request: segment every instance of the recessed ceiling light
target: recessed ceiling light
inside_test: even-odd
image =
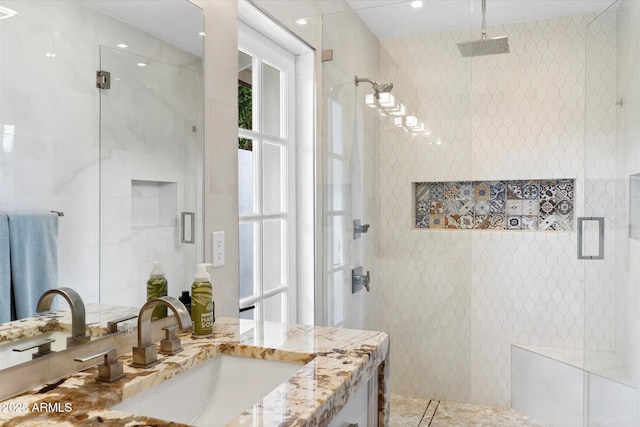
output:
[[[206,36],[206,33],[204,32],[199,32],[198,35],[202,36]]]
[[[129,46],[123,43],[121,43],[117,45],[117,47],[122,48],[126,48]]]
[[[137,63],[137,66],[142,67],[144,67],[148,64],[144,63],[140,62],[141,63]]]
[[[295,21],[297,25],[304,25],[308,24],[308,20],[305,18],[298,18],[300,19],[296,19],[296,21]]]
[[[411,2],[411,7],[414,8],[421,8],[423,6],[423,2],[419,0],[415,0]]]
[[[47,57],[52,58],[56,57],[56,54],[47,52],[45,55]]]

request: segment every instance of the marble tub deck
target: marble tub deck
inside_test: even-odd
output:
[[[389,427],[529,427],[545,427],[544,425],[509,408],[501,408],[470,404],[435,400],[391,393],[390,398],[390,412]]]

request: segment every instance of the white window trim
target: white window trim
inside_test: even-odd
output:
[[[295,215],[297,231],[296,252],[287,258],[297,267],[292,280],[296,290],[296,312],[289,315],[289,322],[295,323],[314,324],[321,310],[321,304],[315,304],[317,299],[315,258],[316,254],[316,174],[316,72],[316,54],[315,50],[254,5],[245,0],[240,0],[238,4],[238,19],[247,26],[264,35],[294,55],[296,60],[296,100],[295,138],[297,142],[296,157],[291,159],[298,166],[294,169],[296,176],[295,182],[298,186],[288,186],[295,194],[297,201],[297,210],[290,213]]]

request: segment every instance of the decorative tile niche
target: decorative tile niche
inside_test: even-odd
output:
[[[486,181],[460,182],[423,182],[415,183],[415,222],[417,229],[441,229],[454,230],[458,229],[499,230],[543,230],[566,231],[573,230],[573,210],[575,179],[544,179],[538,180]]]

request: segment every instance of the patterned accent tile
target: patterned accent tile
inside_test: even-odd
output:
[[[487,200],[477,200],[475,206],[475,211],[474,211],[476,216],[485,216],[491,213],[491,206],[489,201]]]
[[[522,220],[521,216],[507,216],[507,229],[512,230],[518,230],[522,229]]]
[[[570,179],[555,180],[551,179],[537,180],[485,181],[465,182],[423,182],[415,183],[415,220],[416,228],[493,230],[535,230],[564,231],[573,229],[573,210],[574,180]]]
[[[554,223],[551,227],[552,230],[561,231],[569,231],[573,229],[573,217],[566,215],[556,215],[556,219]]]
[[[538,181],[530,181],[522,186],[522,198],[526,200],[536,200],[539,198],[540,190]]]
[[[451,229],[459,229],[460,227],[460,218],[461,216],[457,214],[452,214],[454,215],[447,215],[445,218],[445,223],[444,228]]]
[[[431,183],[429,190],[429,199],[432,200],[440,200],[444,199],[444,185],[441,183]]]
[[[522,214],[525,215],[531,216],[535,215],[535,216],[539,215],[539,201],[537,200],[523,200],[522,203]]]
[[[523,198],[522,193],[523,181],[509,181],[507,184],[507,199],[510,200],[518,200]]]
[[[502,200],[506,199],[506,183],[501,181],[497,181],[493,182],[490,182],[490,198],[494,200]]]
[[[574,180],[558,180],[556,186],[557,190],[556,199],[559,200],[574,200],[574,191],[575,187]]]
[[[533,216],[524,215],[521,219],[522,219],[522,229],[525,230],[537,230],[538,228],[538,224],[539,218],[537,215]]]
[[[503,214],[493,214],[489,216],[489,229],[496,230],[502,230],[506,229],[506,216],[503,212]]]
[[[490,200],[489,205],[490,203],[490,212],[492,215],[496,215],[505,214],[506,212],[506,202],[504,198],[502,199],[494,199]]]
[[[489,183],[483,182],[476,182],[474,190],[475,201],[488,201],[491,197],[491,187]]]
[[[440,214],[431,214],[429,220],[430,228],[441,229],[445,228],[445,227],[447,223],[446,218],[444,215]]]
[[[539,229],[542,230],[554,230],[553,226],[556,220],[556,215],[551,214],[553,215],[546,215],[540,216]]]
[[[443,204],[441,200],[431,200],[429,208],[429,214],[431,215],[435,215],[444,214],[444,209]]]
[[[546,200],[540,202],[540,215],[550,215],[555,213],[556,209],[556,203],[552,200]]]
[[[544,180],[546,181],[541,181],[540,188],[540,200],[555,200],[557,190],[555,181]]]
[[[489,229],[490,220],[489,219],[489,215],[476,215],[474,221],[475,223],[474,228],[477,229]]]
[[[506,204],[506,214],[509,215],[521,215],[523,212],[523,201],[519,199],[517,200],[511,199],[507,199]]]
[[[464,215],[460,217],[460,227],[458,228],[465,229],[473,229],[474,227],[474,215]]]
[[[571,201],[567,200],[560,200],[556,206],[556,210],[558,214],[565,215],[569,215],[572,213],[573,209],[573,204]]]

